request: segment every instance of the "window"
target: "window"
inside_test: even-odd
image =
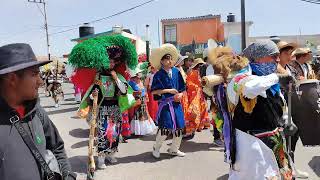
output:
[[[176,43],[177,39],[177,36],[176,25],[166,25],[164,26],[165,38],[165,43]]]

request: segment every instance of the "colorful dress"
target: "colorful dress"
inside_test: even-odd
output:
[[[274,170],[273,175],[259,174],[255,177],[272,177],[280,174],[283,179],[288,180],[292,180],[292,170],[289,157],[287,153],[281,130],[277,127],[279,126],[279,121],[283,114],[284,103],[281,98],[280,91],[276,89],[278,82],[278,78],[276,74],[272,74],[265,76],[260,76],[254,75],[254,74],[249,67],[249,71],[246,71],[235,76],[228,85],[228,98],[235,107],[232,123],[233,128],[240,131],[248,134],[257,141],[262,141],[266,146],[270,148],[273,153],[275,161],[278,166],[279,170]],[[252,169],[256,169],[269,158],[260,153],[260,158],[256,157],[256,163],[249,162],[245,163],[244,155],[240,157],[241,154],[236,153],[235,163],[243,164],[241,168],[245,169],[246,165]],[[239,137],[237,136],[241,133],[236,134],[237,143],[236,152],[237,152],[244,148],[249,148],[239,146],[240,141],[238,142]],[[258,173],[252,171],[250,176],[248,171],[244,170],[243,173],[247,173],[247,177],[253,177],[254,173]],[[249,139],[246,144],[254,149],[253,150],[259,148],[253,144],[249,144]],[[266,168],[264,171],[260,171],[260,173],[268,173]],[[237,175],[241,175],[240,171]],[[231,172],[234,176],[236,174]]]
[[[129,90],[125,90],[126,92],[123,92],[123,88],[127,89],[126,88],[127,83],[123,77],[119,74],[117,74],[119,78],[117,82],[112,79],[111,75],[99,75],[99,79],[96,80],[94,85],[92,85],[84,96],[84,100],[89,99],[90,94],[92,94],[93,90],[97,88],[99,90],[98,101],[97,131],[97,150],[99,155],[110,154],[118,151],[119,138],[121,133],[122,121],[122,113],[119,104],[119,96],[125,96],[128,91]],[[80,104],[80,109],[85,106],[86,106],[85,101]],[[119,86],[122,86],[122,90],[120,90]],[[88,103],[92,104],[92,100]],[[88,118],[90,119],[90,114]]]
[[[149,114],[152,119],[153,120],[154,120],[155,122],[158,108],[158,103],[155,99],[154,101],[154,97],[151,93],[151,87],[154,75],[150,73],[147,77],[148,81],[149,79],[149,84],[148,82],[147,87],[148,97],[147,106]]]
[[[182,107],[180,102],[175,102],[173,94],[166,93],[159,96],[154,96],[158,99],[159,105],[157,116],[157,123],[162,135],[167,135],[173,132],[178,136],[182,135],[182,132],[185,126],[184,116]],[[180,72],[177,68],[172,68],[170,72],[165,71],[164,69],[160,69],[154,76],[151,91],[161,90],[166,89],[176,89],[180,93],[185,91],[185,84],[182,76]]]
[[[142,83],[138,84],[137,83],[133,81],[129,81],[129,84],[135,92],[134,93],[135,98],[141,100],[141,105],[134,107],[133,108],[133,117],[131,117],[131,130],[133,134],[138,135],[145,135],[153,133],[153,132],[156,128],[154,123],[148,113],[146,101],[146,90],[143,85]]]
[[[199,71],[197,70],[193,70],[193,69],[188,73],[186,83],[187,81],[186,87],[187,85],[187,93],[189,106],[188,107],[186,119],[186,133],[188,134],[196,131],[196,130],[200,131],[205,128],[210,127],[210,121],[207,109],[206,99],[205,98],[202,89],[201,81]]]
[[[128,111],[124,111],[122,114],[122,124],[121,133],[122,137],[127,138],[129,138],[131,135],[131,130],[129,118],[129,114]]]

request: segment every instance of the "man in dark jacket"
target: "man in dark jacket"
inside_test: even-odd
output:
[[[60,136],[58,131],[55,126],[51,121],[46,113],[39,104],[38,89],[42,83],[39,73],[39,67],[49,62],[41,62],[37,61],[31,47],[27,44],[11,44],[0,47],[0,137],[0,180],[39,180],[46,179],[45,172],[38,162],[35,158],[17,129],[15,123],[19,123],[32,140],[34,145],[45,159],[51,152],[58,161],[57,169],[60,170],[64,180],[76,180],[76,175],[72,172],[64,147],[64,143]]]

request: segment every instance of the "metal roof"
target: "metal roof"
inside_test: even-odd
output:
[[[221,16],[222,15],[217,15],[207,14],[209,15],[199,16],[192,17],[176,18],[166,19],[162,19],[161,22],[165,22],[180,21],[187,21],[198,20],[211,19],[216,18],[220,18]]]
[[[94,34],[93,34],[79,38],[71,39],[71,41],[75,41],[86,40],[87,39],[96,37],[101,36],[111,35],[115,33],[111,30],[110,31]]]

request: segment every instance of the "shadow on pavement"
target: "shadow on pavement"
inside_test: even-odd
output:
[[[216,147],[211,143],[199,143],[191,141],[184,141],[181,145],[180,151],[188,153],[192,152],[207,151],[215,151],[222,152],[224,151],[223,148],[220,148]]]
[[[70,108],[58,110],[50,111],[49,110],[48,115],[60,114],[74,111],[78,110],[78,107],[74,107]]]
[[[73,103],[67,103],[61,104],[62,106],[65,105],[79,105],[79,103],[75,102]]]
[[[170,155],[165,153],[161,153],[161,155],[160,159],[157,159],[152,156],[152,152],[150,151],[144,153],[132,156],[128,156],[120,158],[117,158],[118,162],[117,164],[123,164],[139,162],[149,163],[153,163],[164,160],[176,158]]]
[[[87,168],[88,156],[76,156],[69,158],[69,161],[71,165],[72,169],[72,171],[79,173],[87,173]]]
[[[153,135],[141,136],[131,136],[130,139],[138,139],[142,141],[155,141],[156,137],[156,134],[151,134]],[[172,139],[172,135],[169,135],[166,140]]]
[[[88,138],[89,136],[89,129],[76,128],[78,129],[74,129],[70,131],[69,130],[69,135],[70,135],[77,138]]]
[[[83,147],[87,147],[89,142],[90,141],[87,140],[83,141],[76,143],[71,146],[72,149],[82,148]]]
[[[74,95],[74,93],[64,93],[64,95]]]
[[[47,108],[54,108],[56,106],[52,105],[47,105],[49,106],[41,106],[46,109]]]
[[[319,178],[320,176],[320,156],[314,156],[310,162],[308,164],[310,167]]]
[[[68,98],[63,101],[75,101],[75,98]]]
[[[225,174],[225,175],[218,177],[217,180],[228,180],[228,176],[229,178],[228,174]]]

